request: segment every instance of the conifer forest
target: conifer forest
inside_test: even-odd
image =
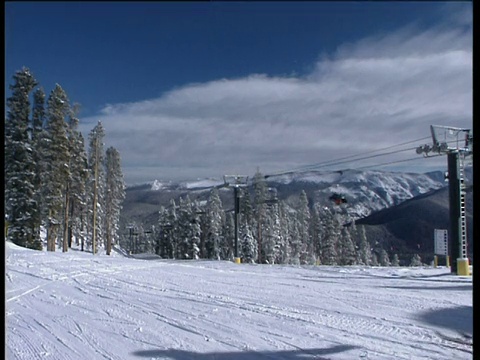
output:
[[[199,259],[232,260],[238,257],[243,263],[353,265],[399,265],[398,255],[378,244],[371,244],[366,237],[363,226],[356,226],[352,219],[346,227],[346,219],[337,212],[334,205],[309,204],[306,193],[302,191],[295,206],[288,205],[276,197],[275,189],[268,188],[261,173],[257,171],[249,187],[238,188],[239,202],[237,211],[224,208],[217,188],[211,188],[207,202],[192,201],[188,195],[172,200],[169,206],[158,208],[158,225],[150,226],[136,223],[120,224],[120,217],[127,189],[123,179],[120,154],[114,147],[104,148],[105,130],[101,122],[96,123],[85,140],[79,129],[80,105],[70,102],[64,89],[57,83],[48,96],[27,67],[13,74],[5,121],[5,237],[19,246],[39,250],[55,251],[60,248],[64,253],[73,247],[94,253],[104,251],[109,255],[114,247],[127,254],[152,254],[169,259]],[[410,263],[421,263],[421,259],[414,255]]]

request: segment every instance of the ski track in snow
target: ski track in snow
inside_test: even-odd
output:
[[[55,359],[61,360],[94,359],[172,359],[177,360],[198,359],[385,359],[472,359],[472,344],[462,340],[456,329],[443,328],[425,321],[422,313],[472,307],[472,278],[450,275],[447,269],[370,268],[355,267],[239,265],[227,262],[204,261],[138,260],[116,256],[95,258],[90,254],[75,252],[63,253],[30,252],[7,246],[6,269],[6,351],[8,360]]]

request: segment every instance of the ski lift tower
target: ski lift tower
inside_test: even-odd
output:
[[[235,263],[239,264],[241,262],[238,253],[238,217],[240,205],[240,198],[239,187],[246,187],[248,180],[248,176],[242,175],[224,175],[224,180],[225,186],[234,188],[234,203],[235,225],[235,250],[234,259]]]
[[[431,125],[431,132],[433,143],[432,147],[428,144],[418,147],[416,150],[417,154],[424,154],[427,158],[430,152],[435,152],[441,155],[446,153],[448,162],[449,199],[450,219],[450,254],[452,258],[451,265],[451,272],[462,276],[470,275],[467,251],[466,223],[465,204],[466,187],[464,181],[464,169],[467,159],[472,156],[473,136],[470,129],[459,128],[436,125]]]

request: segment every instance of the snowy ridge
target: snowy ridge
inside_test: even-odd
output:
[[[305,189],[310,202],[331,207],[332,201],[328,199],[334,193],[340,193],[346,197],[348,204],[343,204],[340,209],[346,221],[356,220],[367,216],[373,213],[399,204],[414,197],[446,186],[443,173],[440,171],[423,174],[379,171],[345,170],[341,171],[315,171],[277,176],[268,176],[266,180],[267,186],[277,188],[278,198],[286,201],[289,206],[293,207],[301,191]],[[145,199],[151,199],[151,203],[168,207],[170,199],[175,199],[191,192],[195,192],[193,197],[199,201],[207,200],[210,189],[215,186],[223,185],[223,179],[208,178],[178,182],[166,182],[157,180],[145,186],[137,186],[127,190],[127,201],[122,213],[139,218],[154,219],[152,207],[145,207]],[[227,204],[231,201],[230,188],[221,188],[224,195],[222,201]]]
[[[405,268],[255,265],[218,261],[143,260],[72,251],[66,253],[25,250],[6,242],[6,355],[9,360],[25,360],[45,358],[53,360],[115,359],[132,360],[141,358],[174,360],[187,359],[253,360],[258,359],[377,359],[394,360],[409,359],[452,360],[472,359],[471,337],[473,330],[472,299],[472,278],[451,275],[448,269],[423,267]]]
[[[356,219],[367,216],[372,213],[398,204],[419,195],[445,186],[444,181],[438,181],[439,177],[437,173],[423,174],[374,171],[345,170],[343,171],[313,171],[306,173],[280,176],[280,178],[274,177],[268,179],[272,186],[279,184],[300,188],[314,184],[315,188],[314,195],[315,202],[329,204],[328,198],[334,193],[344,194],[349,204],[345,208],[349,216]]]

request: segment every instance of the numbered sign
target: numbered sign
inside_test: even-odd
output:
[[[447,256],[448,254],[448,231],[444,229],[435,229],[434,232],[434,254],[439,255],[443,255]]]

